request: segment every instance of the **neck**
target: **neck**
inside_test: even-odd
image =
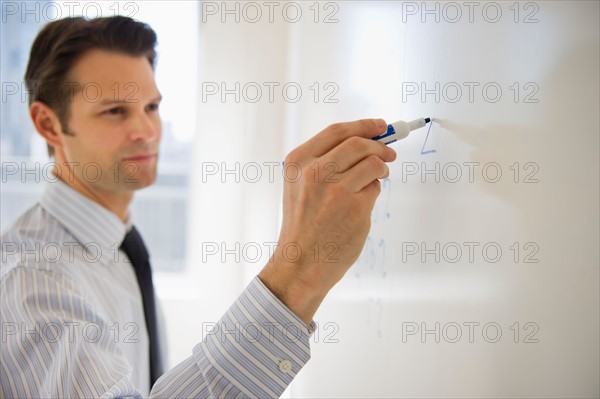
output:
[[[129,206],[133,198],[133,193],[130,191],[115,191],[103,189],[97,185],[90,184],[83,181],[72,170],[67,163],[56,160],[53,170],[53,174],[63,182],[76,191],[114,213],[123,222],[127,221],[129,210]],[[65,174],[62,172],[65,170],[70,171]]]

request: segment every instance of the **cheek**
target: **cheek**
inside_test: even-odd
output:
[[[157,133],[158,138],[160,139],[162,134],[162,122],[160,118],[161,117],[157,117],[154,126],[155,126],[155,130]]]
[[[109,137],[109,135],[97,134],[89,134],[93,132],[86,131],[86,135],[79,133],[74,139],[72,144],[69,149],[71,158],[75,161],[82,163],[89,162],[93,162],[98,164],[103,167],[114,163],[119,157],[122,152],[121,148],[123,144],[117,141],[115,137]]]

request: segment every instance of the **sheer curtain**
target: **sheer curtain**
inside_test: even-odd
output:
[[[268,261],[278,237],[282,184],[282,161],[285,155],[287,103],[279,95],[269,99],[269,86],[279,93],[287,78],[289,54],[289,26],[283,23],[263,24],[233,23],[223,23],[217,18],[206,18],[206,5],[199,3],[198,61],[197,80],[185,88],[190,94],[195,90],[198,99],[197,108],[192,111],[198,125],[193,142],[190,169],[190,189],[187,238],[188,244],[186,273],[167,281],[164,300],[170,325],[174,326],[171,335],[173,365],[190,354],[193,347],[220,317],[248,283]],[[181,37],[181,46],[187,47],[187,38]],[[186,63],[185,57],[181,56],[179,62]]]

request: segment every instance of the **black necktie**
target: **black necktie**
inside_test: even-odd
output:
[[[139,286],[142,294],[146,324],[149,336],[150,344],[150,382],[152,387],[162,373],[160,352],[158,339],[156,315],[152,277],[149,256],[143,241],[139,233],[134,226],[129,233],[127,233],[120,247],[125,253],[132,264],[135,271]]]

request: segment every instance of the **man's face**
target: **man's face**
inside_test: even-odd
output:
[[[158,151],[161,134],[161,122],[158,111],[158,106],[161,97],[156,85],[152,68],[145,56],[134,57],[118,53],[99,50],[92,50],[84,55],[73,67],[67,80],[71,82],[78,82],[80,90],[76,90],[70,103],[70,110],[67,127],[63,127],[64,132],[73,134],[64,136],[62,155],[65,162],[75,162],[68,172],[88,186],[107,191],[128,191],[146,187],[156,180]]]

